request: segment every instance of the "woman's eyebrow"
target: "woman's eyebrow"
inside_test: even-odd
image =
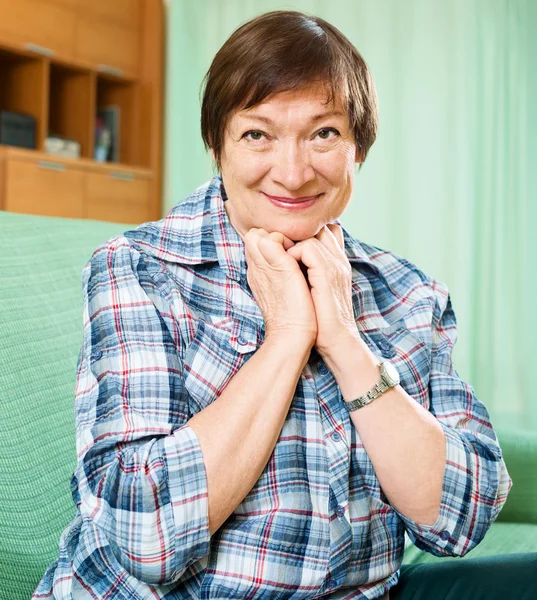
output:
[[[344,117],[345,115],[343,112],[339,111],[329,111],[331,112],[322,113],[313,117],[311,121],[314,122],[321,120],[328,117],[335,116],[339,116]]]
[[[313,116],[310,121],[313,123],[331,116],[346,116],[340,111],[332,111],[323,113]],[[256,120],[263,122],[269,125],[273,125],[274,123],[270,118],[260,115],[250,114],[241,115],[242,118]]]

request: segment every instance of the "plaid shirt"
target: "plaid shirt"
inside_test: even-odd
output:
[[[314,349],[298,382],[292,403],[274,450],[256,485],[215,534],[209,535],[207,479],[199,441],[187,421],[211,403],[264,341],[264,321],[247,285],[244,243],[227,218],[222,180],[217,176],[171,210],[168,216],[115,237],[96,249],[83,271],[84,333],[76,381],[77,465],[71,484],[78,513],[61,537],[59,559],[49,567],[32,598],[165,599],[214,598],[375,599],[397,582],[404,549],[405,530],[416,545],[436,555],[463,555],[479,543],[505,501],[511,483],[486,409],[452,366],[451,352],[457,336],[456,321],[446,287],[397,255],[357,241],[344,229],[345,251],[353,269],[353,300],[358,332],[374,353],[396,364],[404,390],[437,418],[446,435],[447,457],[439,519],[431,526],[420,525],[396,511],[385,497],[364,446],[345,409],[335,379]]]

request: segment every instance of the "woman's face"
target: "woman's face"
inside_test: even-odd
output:
[[[327,92],[323,85],[304,89],[279,93],[251,109],[236,111],[230,118],[225,134],[221,162],[221,172],[228,199],[225,205],[230,221],[242,237],[252,228],[262,228],[269,232],[279,231],[296,242],[316,235],[324,225],[337,219],[347,206],[352,192],[355,164],[360,159],[348,117],[338,99],[332,104],[326,104]]]

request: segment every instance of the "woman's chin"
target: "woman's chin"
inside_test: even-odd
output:
[[[270,229],[266,230],[270,232],[277,231],[283,234],[294,242],[296,243],[310,238],[315,236],[322,227],[319,223],[310,224],[306,223],[302,224],[298,223],[284,223],[272,225]]]

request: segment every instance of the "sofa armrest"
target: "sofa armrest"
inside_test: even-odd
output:
[[[498,521],[526,523],[537,523],[537,433],[528,431],[501,429],[496,428],[496,431],[508,471],[513,481],[513,485],[506,502],[498,517]]]

